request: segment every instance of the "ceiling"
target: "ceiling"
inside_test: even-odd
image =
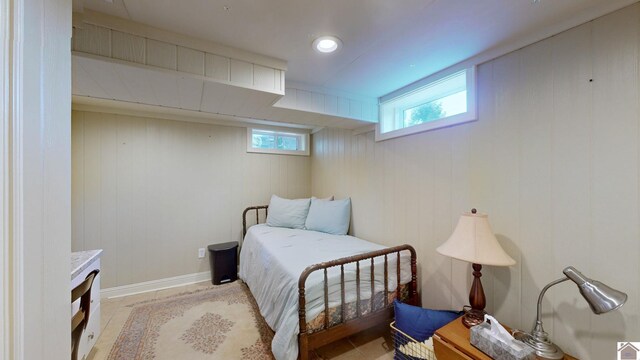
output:
[[[334,0],[312,1],[289,0],[83,0],[85,8],[171,31],[286,60],[288,64],[287,80],[370,97],[379,97],[428,75],[490,49],[529,40],[534,41],[557,32],[579,21],[585,21],[630,4],[638,0],[398,0]],[[329,55],[319,54],[312,50],[311,43],[319,35],[336,35],[343,41],[344,45],[337,53]]]

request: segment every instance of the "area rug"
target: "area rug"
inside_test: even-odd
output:
[[[130,305],[133,309],[108,356],[108,360],[128,360],[223,359],[272,359],[271,344],[273,333],[260,314],[254,299],[245,284],[239,281],[233,283]]]

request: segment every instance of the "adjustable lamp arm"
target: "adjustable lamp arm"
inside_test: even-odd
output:
[[[549,288],[560,283],[570,280],[566,277],[563,278],[559,279],[552,282],[547,285],[542,289],[540,294],[539,295],[537,306],[537,311],[536,322],[540,322],[542,307],[542,300],[544,295]]]
[[[536,337],[541,336],[547,339],[547,335],[543,330],[541,318],[542,308],[542,303],[543,297],[547,290],[551,287],[558,284],[569,280],[569,278],[565,276],[566,277],[553,281],[545,286],[540,292],[537,304],[537,309],[536,322],[534,328],[532,332]]]

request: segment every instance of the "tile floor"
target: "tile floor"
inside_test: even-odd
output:
[[[131,308],[126,305],[185,292],[192,291],[211,286],[209,281],[195,284],[112,299],[101,299],[101,334],[87,360],[101,360],[106,359],[112,346],[129,315]],[[346,360],[357,359],[393,360],[393,346],[388,325],[382,325],[328,345],[316,351],[316,359],[325,359]]]

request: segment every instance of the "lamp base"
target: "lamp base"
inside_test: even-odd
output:
[[[537,339],[532,335],[528,333],[518,330],[514,330],[512,335],[515,339],[523,342],[534,349],[537,356],[544,359],[559,360],[564,358],[564,352],[556,345],[548,341],[542,341]]]
[[[480,279],[482,275],[481,273],[482,265],[474,263],[472,264],[473,272],[473,281],[469,296],[470,306],[465,306],[464,309],[465,313],[462,319],[463,324],[468,328],[484,322],[484,316],[486,313],[484,309],[486,305],[486,299],[482,284]]]
[[[473,326],[478,325],[484,322],[484,315],[487,313],[483,310],[474,309],[469,307],[465,307],[464,310],[465,313],[462,317],[462,322],[465,327],[469,328]]]

